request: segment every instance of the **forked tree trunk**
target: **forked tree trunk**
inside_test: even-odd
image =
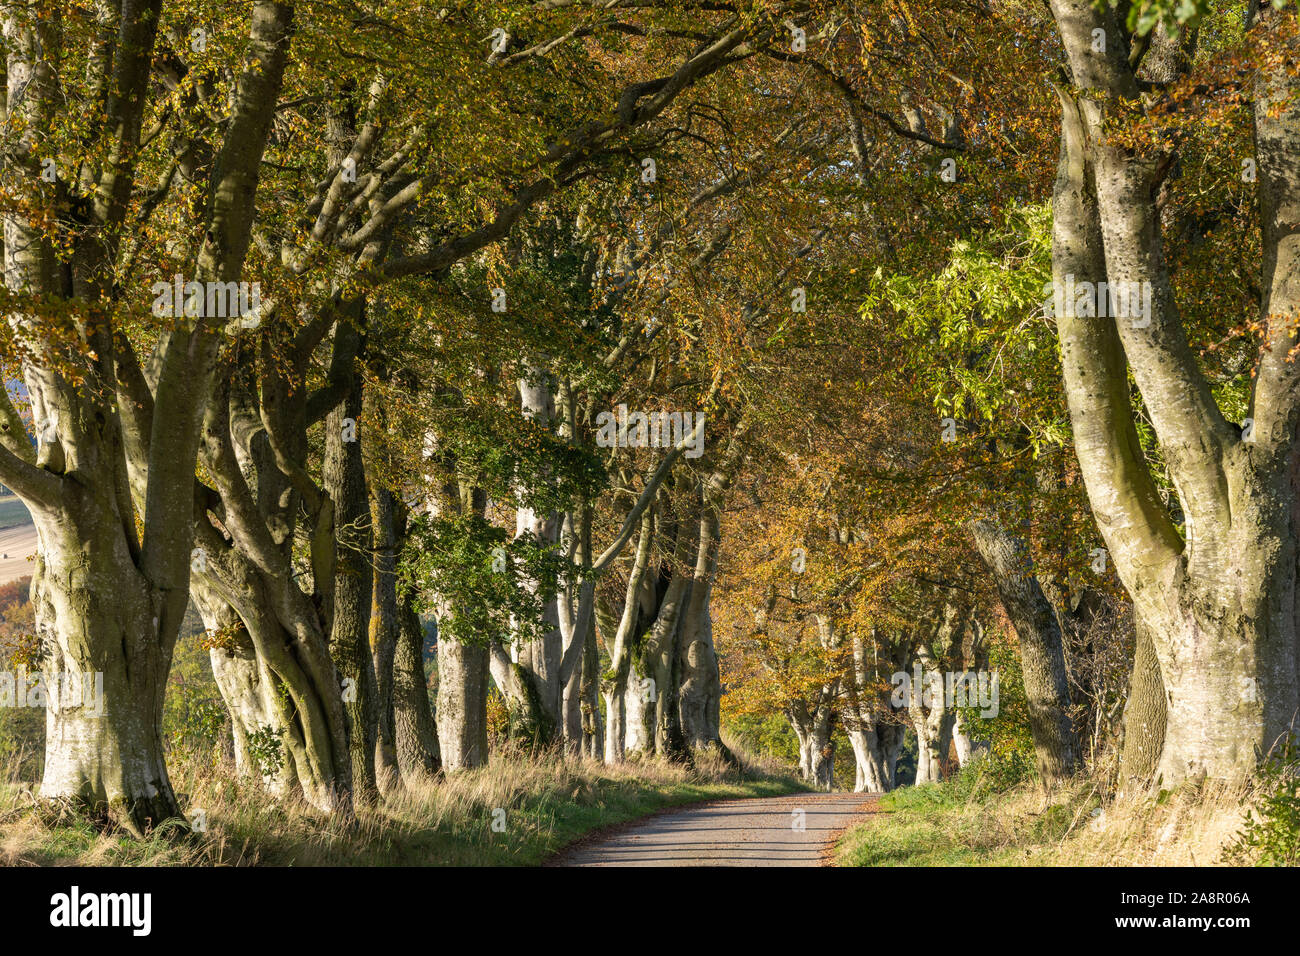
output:
[[[888,694],[877,689],[883,685],[879,661],[881,633],[877,630],[872,633],[873,645],[870,660],[862,635],[855,633],[852,639],[852,665],[847,674],[844,699],[841,704],[841,720],[853,750],[855,762],[855,792],[887,793],[896,786],[894,770],[903,741],[904,729],[896,715]],[[907,652],[900,646],[885,655],[884,666],[887,670],[904,665],[896,656]]]
[[[285,753],[281,750],[278,760],[269,748],[273,740],[283,743],[291,733],[277,706],[276,680],[259,659],[247,628],[231,608],[214,593],[201,576],[196,576],[191,588],[193,598],[203,620],[209,639],[214,641],[209,656],[216,684],[231,718],[235,767],[239,774],[261,781],[268,791],[278,796],[288,796],[297,782],[293,752]]]
[[[922,684],[913,683],[909,700],[909,713],[917,739],[916,784],[935,783],[943,779],[949,751],[954,714],[946,705],[943,676],[940,672],[928,668],[922,671]],[[931,662],[927,656],[922,656],[923,667]]]
[[[832,738],[831,708],[827,702],[819,700],[812,710],[800,700],[790,707],[788,714],[799,744],[799,768],[804,781],[820,790],[831,792],[834,782],[834,748]]]
[[[6,9],[2,20],[10,96],[4,107],[15,150],[28,154],[37,143],[68,179],[56,189],[22,174],[4,218],[4,285],[18,303],[6,309],[5,322],[27,386],[40,451],[34,453],[23,423],[1,388],[0,480],[20,496],[32,514],[41,546],[31,591],[43,673],[50,691],[42,797],[88,805],[138,835],[181,812],[164,764],[161,734],[163,695],[177,636],[187,604],[198,427],[212,380],[217,351],[217,330],[204,321],[180,321],[160,339],[148,379],[121,326],[113,284],[136,182],[162,4],[149,0],[113,8],[105,30],[66,31],[58,11]],[[245,55],[236,69],[231,108],[214,140],[221,162],[192,165],[197,217],[187,235],[204,238],[194,247],[176,243],[193,265],[195,281],[239,281],[248,244],[260,168],[288,55],[293,9],[286,4],[254,3]],[[77,94],[66,83],[104,92],[74,143],[75,155],[60,152],[61,138],[46,135],[52,120],[76,108]],[[36,301],[59,334],[51,338],[22,303]],[[52,694],[74,677],[91,692]],[[71,182],[74,195],[52,200]]]
[[[693,750],[709,750],[718,754],[732,767],[739,768],[738,760],[721,740],[720,705],[722,692],[718,659],[713,639],[710,604],[720,542],[720,516],[724,495],[731,479],[732,470],[739,459],[737,440],[722,464],[701,482],[698,494],[698,538],[695,564],[687,602],[682,613],[677,654],[677,671],[680,683],[676,685],[681,730],[686,746]]]
[[[314,609],[300,608],[295,624],[298,634],[284,627],[268,604],[263,580],[234,551],[219,557],[207,557],[207,571],[195,574],[194,597],[209,630],[221,630],[237,618],[236,647],[246,634],[256,661],[256,678],[252,667],[242,662],[248,645],[223,661],[222,671],[232,679],[217,684],[233,720],[241,724],[247,736],[264,734],[262,747],[268,759],[278,750],[281,769],[271,774],[273,791],[295,790],[311,806],[325,813],[352,814],[351,763],[339,675],[330,658],[324,634],[319,631]],[[259,692],[255,697],[244,691],[256,682]]]
[[[1297,421],[1300,417],[1300,372],[1290,354],[1297,340],[1294,322],[1300,303],[1300,101],[1300,80],[1284,65],[1298,55],[1292,16],[1262,5],[1250,9],[1250,37],[1280,46],[1256,78],[1254,116],[1262,266],[1260,316],[1267,330],[1253,387],[1249,431],[1227,422],[1188,342],[1163,250],[1156,194],[1169,169],[1168,157],[1153,148],[1130,149],[1108,139],[1110,113],[1144,101],[1122,41],[1097,50],[1093,32],[1122,37],[1114,11],[1077,0],[1051,0],[1078,95],[1061,88],[1062,144],[1053,200],[1053,281],[1103,281],[1150,291],[1148,315],[1105,321],[1079,313],[1067,296],[1057,316],[1065,384],[1079,461],[1092,506],[1115,566],[1150,632],[1166,693],[1167,729],[1156,777],[1164,787],[1205,777],[1230,779],[1253,769],[1260,757],[1296,728],[1300,710],[1300,667],[1297,630]],[[1137,439],[1127,381],[1132,372],[1182,505],[1186,539],[1166,512]]]
[[[690,588],[690,598],[681,618],[678,658],[681,681],[678,689],[681,730],[688,746],[694,749],[714,750],[730,755],[720,736],[720,711],[721,685],[717,655],[713,641],[710,602],[713,576],[716,564],[716,516],[710,512],[701,518],[700,544],[694,579]]]

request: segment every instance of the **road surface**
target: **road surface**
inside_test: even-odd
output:
[[[873,810],[878,797],[851,793],[808,793],[783,797],[718,801],[663,813],[583,841],[554,859],[553,866],[820,866],[840,832]]]

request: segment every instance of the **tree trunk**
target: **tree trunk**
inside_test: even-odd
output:
[[[564,689],[560,673],[564,647],[556,597],[544,603],[542,615],[543,633],[539,639],[517,641],[512,652],[514,678],[498,684],[510,699],[510,705],[515,712],[513,720],[525,734],[540,742],[550,741],[561,735],[565,726],[563,706]],[[543,427],[549,427],[554,416],[555,406],[548,371],[540,364],[531,364],[518,384],[523,414]],[[524,505],[516,511],[516,535],[532,537],[543,544],[557,544],[559,533],[559,517],[556,513],[541,514]]]
[[[872,630],[873,647],[870,661],[865,643],[860,633],[855,632],[851,640],[852,664],[845,681],[846,692],[841,705],[841,719],[853,750],[855,761],[855,792],[887,793],[897,785],[894,770],[903,741],[904,729],[897,719],[888,693],[881,693],[878,689],[882,684],[878,657],[883,634],[877,629]],[[902,667],[904,662],[894,656],[906,652],[901,646],[886,655],[886,667]]]
[[[581,674],[582,753],[596,761],[604,758],[604,736],[599,705],[600,671],[600,659],[596,633],[596,622],[594,614],[589,620],[584,646]]]
[[[611,764],[621,761],[627,751],[642,752],[653,746],[653,719],[647,719],[647,706],[655,703],[650,698],[651,687],[636,668],[635,660],[641,645],[647,643],[637,631],[648,626],[660,609],[656,606],[654,585],[646,572],[655,532],[654,511],[647,509],[641,519],[638,542],[624,595],[624,605],[617,621],[612,611],[602,600],[597,603],[595,619],[606,638],[610,659],[608,674],[602,679],[601,688],[606,703],[605,762]]]
[[[912,684],[909,700],[909,712],[917,741],[917,753],[916,784],[934,783],[943,780],[951,741],[953,714],[946,704],[943,675],[931,667],[932,659],[924,652],[920,657],[922,664],[922,680]]]
[[[231,607],[218,596],[201,576],[196,576],[192,586],[192,595],[213,645],[209,653],[215,681],[231,718],[236,772],[261,781],[268,791],[278,796],[289,795],[297,781],[292,755],[281,752],[278,761],[268,748],[269,734],[282,743],[291,733],[277,706],[275,679],[258,658],[255,647],[246,627]]]
[[[444,769],[450,771],[469,769],[486,765],[488,744],[486,703],[488,687],[489,653],[487,646],[464,644],[440,633],[437,644],[438,664],[438,690],[437,731]]]
[[[834,746],[831,735],[832,727],[830,708],[823,702],[819,701],[817,707],[811,711],[803,701],[797,701],[790,707],[788,716],[799,743],[799,770],[804,781],[820,790],[831,792],[834,782]]]
[[[438,772],[441,762],[439,733],[430,705],[428,688],[423,667],[424,631],[417,612],[409,600],[401,599],[399,603],[399,634],[395,652],[393,681],[395,738],[397,763],[403,780],[407,785],[428,781]],[[478,753],[486,755],[486,722],[485,716],[478,729],[467,728],[465,740],[471,730],[481,737]],[[465,700],[478,699],[471,693],[467,693]],[[462,754],[467,749],[462,742]]]
[[[137,835],[181,813],[164,764],[161,731],[163,695],[177,635],[187,606],[199,421],[210,391],[217,354],[216,328],[202,321],[178,323],[159,339],[148,378],[118,320],[118,290],[112,287],[137,179],[161,7],[155,0],[116,8],[109,31],[65,31],[58,15],[3,14],[6,65],[12,94],[23,75],[22,95],[11,95],[3,109],[20,153],[38,142],[63,173],[76,169],[78,197],[25,176],[33,188],[16,193],[4,216],[3,285],[15,298],[5,316],[9,360],[19,357],[39,446],[35,451],[5,389],[0,405],[0,481],[20,496],[32,514],[41,545],[31,590],[43,673],[49,689],[42,796],[89,806]],[[238,281],[249,242],[260,168],[289,52],[293,8],[261,1],[254,6],[245,54],[232,72],[236,94],[214,142],[222,161],[186,170],[197,189],[189,235],[204,238],[196,247],[177,241],[199,281]],[[77,87],[104,92],[87,111],[75,155],[60,154],[59,138],[44,135],[55,116],[81,109],[64,67],[74,61],[86,66]],[[56,337],[37,327],[36,311],[53,320]],[[53,694],[75,675],[82,693]],[[87,142],[103,145],[81,155]]]
[[[379,717],[375,670],[368,642],[373,596],[369,498],[359,440],[347,440],[361,418],[363,402],[361,377],[354,374],[347,398],[327,416],[323,473],[325,488],[333,502],[336,543],[330,638],[330,652],[342,678],[344,707],[348,720],[348,743],[351,760],[354,800],[372,806],[378,799],[375,764]],[[345,430],[345,420],[350,420],[351,426]]]
[[[959,767],[965,767],[973,760],[989,750],[989,743],[973,741],[967,732],[966,719],[963,713],[960,709],[955,712],[954,718],[952,740]]]
[[[1019,640],[1024,686],[1040,776],[1049,786],[1068,777],[1078,769],[1080,757],[1077,739],[1069,714],[1070,700],[1062,637],[1058,620],[1033,573],[1023,543],[1008,534],[994,521],[981,519],[971,523],[972,536],[977,549],[995,581],[1002,604],[1016,631]]]
[[[1135,617],[1136,647],[1128,697],[1124,712],[1124,734],[1120,771],[1120,786],[1123,791],[1131,788],[1144,789],[1154,778],[1163,749],[1167,717],[1165,691],[1154,643],[1147,626],[1140,617]]]
[[[739,767],[738,761],[721,740],[720,727],[721,683],[717,655],[713,639],[710,601],[717,563],[717,550],[719,546],[719,510],[723,483],[716,472],[701,488],[698,539],[695,565],[687,602],[681,617],[677,656],[677,667],[681,682],[675,687],[678,698],[681,730],[686,746],[694,750],[711,750],[717,752],[727,763]]]
[[[1295,223],[1300,220],[1300,79],[1280,64],[1297,55],[1285,14],[1261,5],[1248,10],[1251,38],[1284,44],[1255,78],[1255,124],[1262,263],[1260,317],[1267,331],[1254,381],[1249,432],[1226,420],[1188,342],[1164,256],[1157,196],[1171,159],[1157,148],[1127,149],[1109,140],[1110,112],[1142,105],[1143,92],[1123,50],[1095,51],[1090,41],[1093,30],[1118,31],[1114,11],[1093,9],[1078,0],[1054,0],[1051,4],[1080,96],[1061,88],[1062,148],[1054,194],[1053,274],[1059,284],[1072,276],[1147,288],[1150,305],[1141,321],[1099,321],[1064,302],[1057,321],[1075,444],[1089,497],[1119,576],[1134,599],[1135,614],[1148,624],[1166,693],[1167,717],[1164,745],[1156,777],[1166,787],[1206,777],[1229,780],[1255,768],[1258,758],[1295,730],[1300,708],[1300,663],[1297,659],[1297,449],[1294,437],[1300,413],[1300,372],[1289,355],[1297,342],[1293,318],[1300,307],[1300,252]],[[1186,532],[1185,540],[1165,508],[1136,438],[1128,389],[1129,372],[1139,388],[1179,499]]]
[[[396,751],[393,682],[395,654],[399,630],[396,585],[397,549],[394,495],[387,489],[374,486],[372,481],[370,503],[374,545],[374,568],[369,640],[376,680],[377,740],[375,757],[376,779],[386,797],[401,780]]]
[[[160,633],[160,602],[136,570],[128,554],[113,547],[123,542],[120,523],[114,528],[101,528],[93,501],[70,501],[61,517],[33,511],[41,543],[34,570],[32,592],[36,629],[41,641],[42,674],[47,692],[45,761],[41,792],[43,798],[74,801],[139,835],[181,812],[165,767],[161,738],[163,700],[178,620],[166,640],[167,620]],[[73,677],[82,694],[64,696],[53,691]],[[68,497],[79,499],[91,489],[68,489]]]

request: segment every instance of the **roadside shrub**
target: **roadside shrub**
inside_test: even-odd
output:
[[[964,714],[967,731],[973,741],[987,745],[988,749],[983,760],[979,761],[981,775],[986,778],[986,785],[994,792],[1003,792],[1022,782],[1033,779],[1036,774],[1036,759],[1018,650],[1009,641],[995,640],[989,648],[989,667],[999,675],[998,714],[989,718],[981,718],[977,709],[967,708]]]
[[[1289,737],[1281,748],[1270,755],[1257,773],[1256,781],[1259,797],[1254,808],[1248,808],[1243,827],[1235,841],[1223,851],[1224,862],[1240,864],[1253,863],[1260,866],[1292,866],[1300,864],[1300,745],[1295,737]]]

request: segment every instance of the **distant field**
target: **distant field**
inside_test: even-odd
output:
[[[32,574],[32,563],[28,558],[36,553],[37,535],[29,513],[20,500],[11,495],[0,496],[0,584]]]
[[[13,495],[0,496],[0,529],[5,529],[22,526],[31,523],[31,518],[29,513],[22,501]]]

